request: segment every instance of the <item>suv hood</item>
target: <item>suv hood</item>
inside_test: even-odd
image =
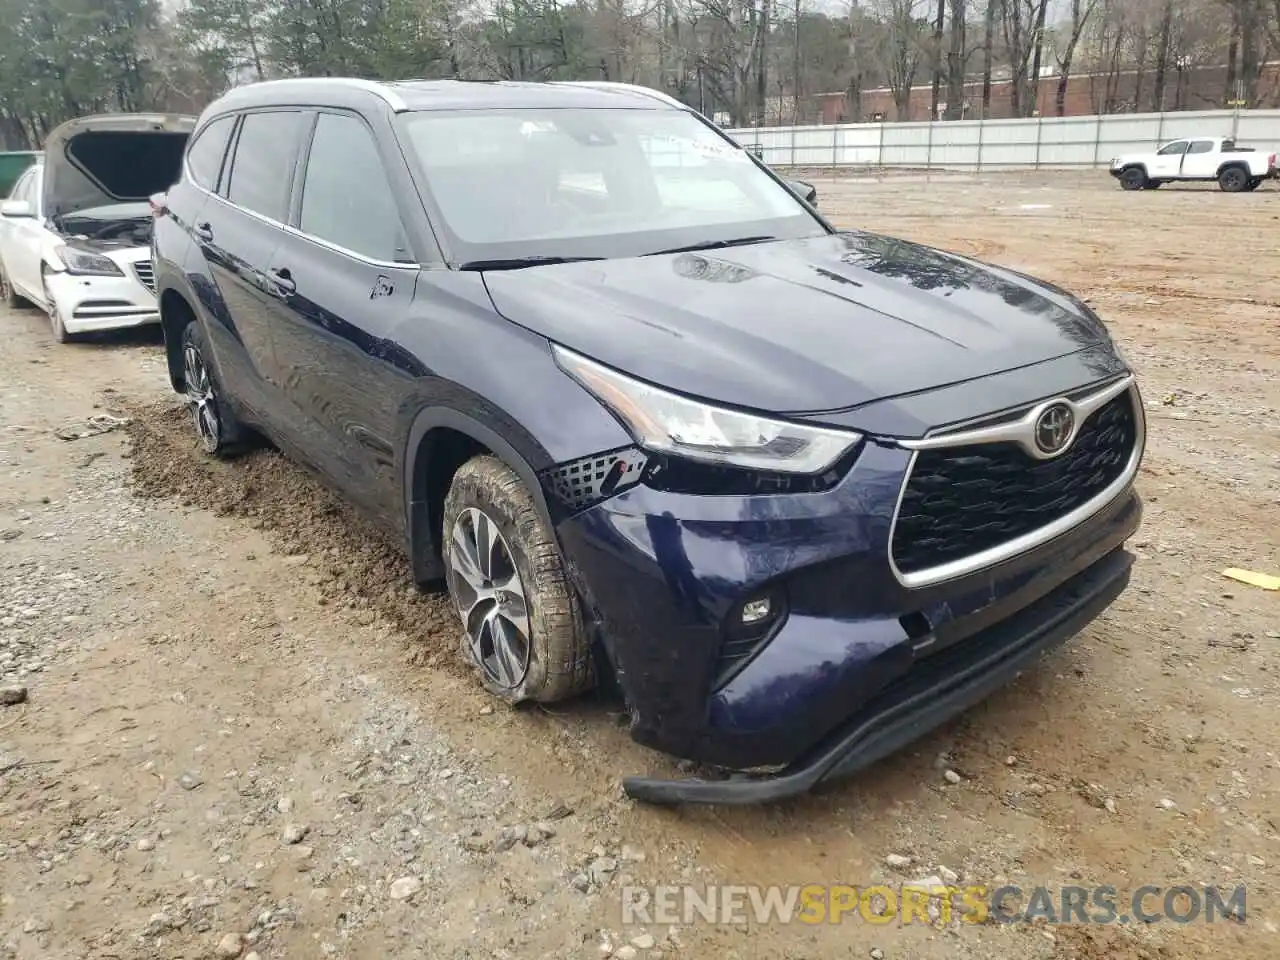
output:
[[[168,189],[179,177],[185,144],[197,118],[183,115],[145,114],[108,114],[75,119],[58,126],[47,136],[44,147],[43,208],[46,217],[55,221],[71,213],[112,204],[145,201],[153,194]]]
[[[483,274],[495,308],[508,319],[565,346],[632,375],[676,391],[731,405],[791,414],[843,410],[890,397],[941,387],[1060,357],[1110,339],[1103,325],[1085,305],[1057,288],[1010,271],[896,239],[861,233],[841,233],[814,239],[757,244],[718,251],[563,264]]]

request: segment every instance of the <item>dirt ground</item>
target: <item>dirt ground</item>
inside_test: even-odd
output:
[[[165,383],[159,342],[137,335],[59,347],[33,309],[0,314],[0,686],[26,686],[27,702],[0,708],[0,958],[523,958],[634,957],[1060,960],[1276,956],[1280,885],[1280,596],[1221,577],[1230,565],[1280,574],[1280,188],[1235,196],[1189,187],[1127,195],[1101,174],[816,179],[823,209],[837,224],[900,235],[1040,275],[1085,296],[1108,321],[1142,377],[1151,435],[1140,484],[1147,506],[1133,588],[1090,630],[1007,690],[848,784],[799,801],[758,809],[649,809],[624,799],[618,783],[624,773],[671,770],[671,763],[630,743],[611,703],[513,711],[491,704],[456,662],[458,628],[442,602],[412,589],[406,562],[301,471],[268,451],[225,464],[201,457]],[[873,925],[853,916],[838,924],[622,926],[618,891],[629,884],[872,884],[955,874],[971,884],[1115,886],[1124,899],[1139,885],[1248,886],[1247,922],[1080,925]]]

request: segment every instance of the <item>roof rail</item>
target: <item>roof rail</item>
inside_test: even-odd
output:
[[[685,111],[692,108],[662,91],[640,85],[613,81],[555,81],[556,85],[568,85],[632,93],[642,95]]]
[[[370,80],[352,77],[294,77],[260,81],[244,85],[240,88],[310,83],[337,84],[367,91],[382,99],[395,111],[407,110],[407,105],[402,98],[385,84]]]

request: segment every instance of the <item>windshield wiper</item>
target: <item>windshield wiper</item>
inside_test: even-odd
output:
[[[770,235],[762,235],[736,238],[728,240],[716,241],[709,241],[656,251],[644,255],[652,256],[726,248],[778,240],[778,237]]]
[[[466,271],[507,270],[521,269],[528,267],[589,261],[598,261],[605,258],[596,256],[576,257],[544,256],[532,256],[528,257],[468,261],[459,265],[458,269]]]

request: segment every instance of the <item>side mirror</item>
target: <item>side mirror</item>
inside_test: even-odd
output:
[[[817,192],[815,187],[807,182],[799,181],[787,181],[789,187],[802,199],[816,208],[817,204]]]
[[[28,202],[20,200],[5,200],[0,206],[0,215],[9,218],[29,218],[34,217],[34,212]]]

